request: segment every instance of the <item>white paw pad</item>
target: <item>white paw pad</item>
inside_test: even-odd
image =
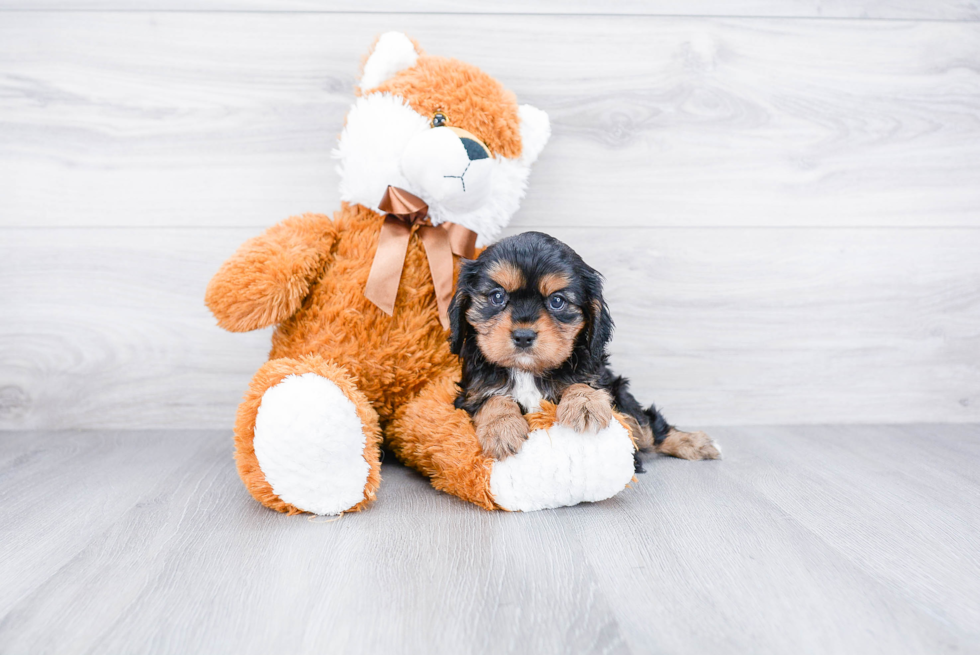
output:
[[[275,493],[284,501],[302,510],[323,515],[337,515],[362,501],[370,467],[363,455],[366,439],[355,406],[333,382],[312,372],[301,375],[290,375],[264,393],[257,415],[254,434],[254,448],[260,467]]]
[[[596,434],[582,434],[557,424],[546,430],[536,430],[531,433],[518,454],[493,464],[490,482],[491,492],[497,504],[508,510],[533,511],[607,499],[622,491],[634,476],[633,444],[628,431],[615,419],[608,427]]]

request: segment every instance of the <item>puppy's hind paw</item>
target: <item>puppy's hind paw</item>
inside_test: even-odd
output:
[[[721,459],[721,449],[705,432],[685,432],[675,429],[671,429],[664,441],[655,447],[656,451],[662,454],[689,460],[700,460]]]

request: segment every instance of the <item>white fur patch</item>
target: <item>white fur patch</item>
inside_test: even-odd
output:
[[[486,201],[476,209],[466,212],[455,212],[437,202],[430,204],[430,214],[433,224],[437,225],[446,222],[458,223],[478,233],[477,247],[483,247],[493,242],[517,211],[526,192],[527,182],[530,172],[530,166],[519,160],[513,160],[497,155],[493,160],[495,166],[492,172],[489,194]],[[425,198],[425,192],[420,190],[420,197]]]
[[[354,405],[332,381],[312,373],[299,376],[290,375],[264,393],[256,418],[254,437],[254,448],[260,466],[274,492],[283,500],[302,510],[322,515],[337,515],[362,501],[370,467],[363,455],[366,439]]]
[[[543,397],[534,380],[534,377],[532,373],[515,369],[511,369],[511,375],[512,383],[510,394],[512,398],[525,408],[526,413],[532,413],[540,411],[540,403]]]
[[[401,171],[400,160],[408,142],[419,133],[430,129],[429,120],[416,112],[399,97],[390,94],[375,93],[357,99],[349,111],[337,148],[333,150],[332,156],[339,160],[337,171],[340,177],[340,195],[342,201],[360,204],[379,212],[378,206],[389,184],[415,193]]]
[[[368,90],[378,86],[386,81],[402,70],[409,68],[415,65],[418,55],[412,42],[405,34],[393,31],[382,34],[365,64],[359,87],[363,90]]]
[[[454,213],[473,211],[485,204],[493,186],[492,179],[496,162],[490,158],[469,160],[466,150],[459,136],[448,128],[437,128],[424,131],[414,136],[407,146],[401,160],[401,171],[413,188],[418,190],[426,196],[428,204],[436,205]]]
[[[612,497],[624,489],[634,476],[633,446],[628,431],[615,419],[607,428],[594,435],[578,433],[566,427],[555,425],[547,430],[536,430],[531,433],[518,454],[494,463],[490,480],[490,486],[495,502],[503,508],[514,511],[531,511],[598,501]]]
[[[340,192],[342,201],[360,204],[376,211],[388,185],[400,187],[421,198],[429,205],[430,220],[436,225],[449,221],[462,225],[478,233],[477,246],[483,246],[493,242],[517,211],[525,194],[531,165],[548,138],[550,131],[547,114],[527,105],[519,107],[522,137],[522,157],[511,160],[501,156],[470,162],[472,170],[465,172],[466,160],[461,147],[450,148],[432,139],[417,138],[430,129],[429,118],[418,114],[401,97],[379,92],[358,98],[347,115],[347,121],[333,156],[339,160]],[[465,176],[467,197],[448,195],[450,191],[463,188],[459,175]],[[421,144],[431,151],[423,153],[406,153],[406,149]]]
[[[535,107],[526,104],[519,106],[520,129],[522,145],[521,161],[528,166],[535,162],[551,135],[550,122],[547,113]]]

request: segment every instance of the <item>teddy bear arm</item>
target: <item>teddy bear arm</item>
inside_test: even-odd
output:
[[[220,268],[207,287],[205,302],[223,328],[235,332],[255,330],[284,321],[299,309],[311,286],[330,259],[333,248],[339,238],[337,230],[328,216],[307,214],[288,219],[270,228],[263,234],[247,241]]]

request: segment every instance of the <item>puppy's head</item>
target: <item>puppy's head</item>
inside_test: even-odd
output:
[[[554,238],[538,232],[527,232],[503,240],[485,250],[476,260],[464,263],[450,309],[452,351],[466,358],[478,351],[487,361],[498,366],[531,372],[538,375],[557,368],[573,356],[583,363],[601,361],[614,326],[602,296],[602,277],[584,262],[571,248]]]

